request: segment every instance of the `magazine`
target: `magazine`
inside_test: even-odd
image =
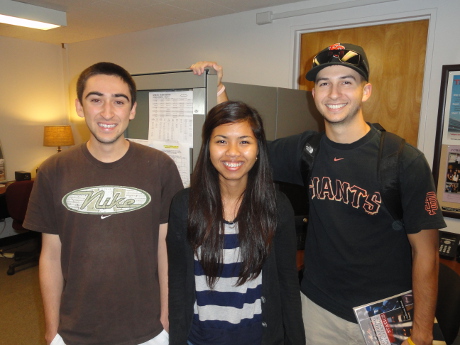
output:
[[[400,294],[367,304],[353,308],[356,317],[367,345],[399,345],[411,335],[413,316],[413,292],[410,290]],[[435,320],[434,329],[434,337],[437,344],[446,344],[443,340],[437,323]]]
[[[0,181],[4,181],[6,179],[5,168],[5,164],[2,152],[1,143],[0,144]]]

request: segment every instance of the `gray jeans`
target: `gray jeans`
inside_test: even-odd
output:
[[[307,345],[325,345],[336,344],[359,345],[366,345],[364,337],[358,324],[352,323],[334,315],[313,302],[301,292],[302,313],[305,331]]]

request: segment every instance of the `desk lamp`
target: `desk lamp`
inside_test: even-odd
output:
[[[67,146],[74,145],[74,139],[72,133],[71,127],[68,125],[64,125],[62,126],[44,126],[44,138],[43,145],[46,146],[57,147],[57,152],[61,152],[61,146]]]

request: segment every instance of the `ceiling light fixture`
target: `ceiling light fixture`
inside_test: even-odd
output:
[[[21,26],[43,30],[47,30],[62,26],[67,26],[66,13],[61,11],[46,8],[10,0],[0,0],[0,23]]]
[[[256,15],[256,24],[261,25],[268,24],[273,22],[273,20],[282,19],[298,16],[306,15],[324,12],[328,11],[339,10],[357,7],[368,5],[389,2],[398,0],[352,0],[341,3],[321,6],[305,9],[290,11],[282,13],[274,13],[270,11],[258,13]]]

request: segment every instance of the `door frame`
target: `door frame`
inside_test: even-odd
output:
[[[328,22],[291,26],[291,71],[290,82],[292,88],[299,89],[298,77],[299,73],[300,61],[301,35],[307,33],[334,30],[341,28],[345,29],[406,22],[420,20],[429,20],[428,27],[424,73],[422,89],[422,97],[419,122],[419,132],[417,146],[421,151],[425,151],[425,146],[434,143],[420,134],[425,132],[427,122],[428,110],[428,102],[431,85],[432,63],[432,52],[434,48],[434,42],[437,12],[435,8],[429,8],[429,9],[367,17],[363,18],[355,18],[340,20],[336,20]],[[439,87],[435,86],[436,92]],[[430,146],[429,150],[434,149]]]

